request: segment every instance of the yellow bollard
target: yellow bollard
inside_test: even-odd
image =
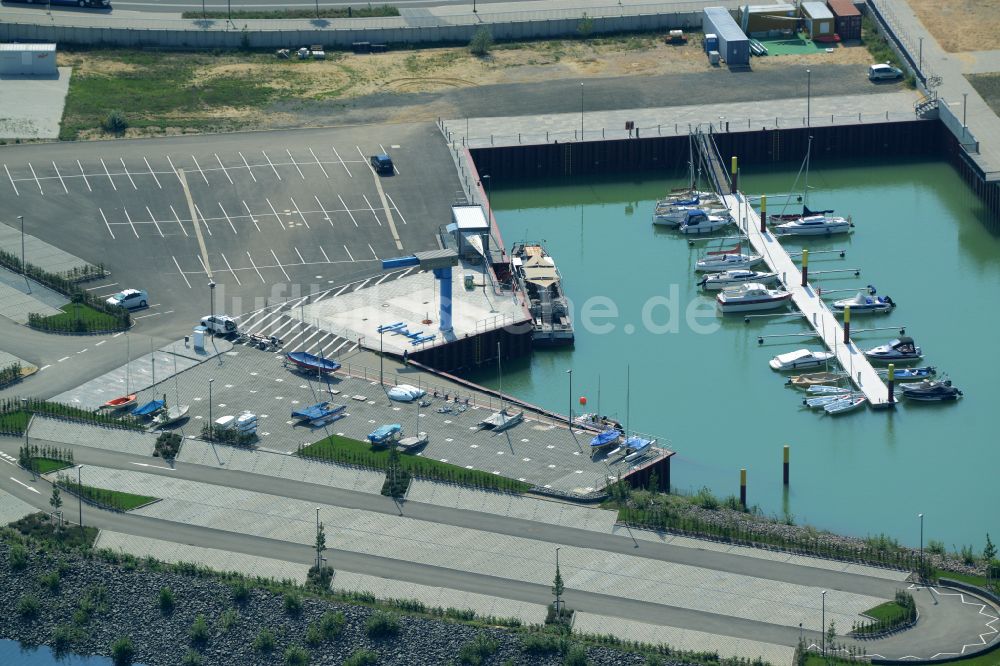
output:
[[[844,323],[843,327],[844,331],[843,343],[846,345],[850,345],[850,321],[851,309],[849,304],[844,307]]]
[[[890,363],[888,366],[888,401],[890,405],[894,404],[895,400],[894,392],[895,372],[895,364]]]
[[[746,501],[747,491],[747,472],[746,468],[742,468],[740,472],[740,502],[742,507],[746,509],[747,505]]]
[[[784,445],[783,450],[783,483],[785,486],[789,486],[790,470],[790,445]]]
[[[809,257],[808,249],[803,249],[801,257],[802,277],[801,286],[807,286],[808,280],[808,255]]]

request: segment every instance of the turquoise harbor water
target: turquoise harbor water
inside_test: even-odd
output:
[[[987,531],[1000,536],[1000,438],[997,434],[1000,304],[1000,239],[979,223],[979,201],[945,163],[831,164],[814,159],[809,179],[812,206],[852,215],[857,226],[852,236],[806,241],[811,249],[846,249],[846,258],[814,254],[811,270],[861,267],[862,275],[815,279],[826,290],[873,285],[900,304],[894,313],[854,319],[853,326],[904,326],[924,350],[926,362],[946,372],[966,394],[958,404],[903,404],[894,412],[862,411],[834,418],[801,407],[802,393],[790,388],[766,364],[774,355],[819,343],[810,339],[777,339],[758,346],[757,335],[806,331],[803,321],[744,323],[740,316],[722,322],[710,297],[700,292],[693,268],[697,253],[679,233],[651,227],[650,216],[656,198],[684,181],[626,180],[504,188],[495,181],[492,202],[508,249],[516,240],[542,240],[559,265],[575,313],[577,341],[573,350],[538,352],[528,361],[504,369],[504,390],[564,414],[570,401],[567,369],[573,369],[573,408],[579,395],[589,398],[588,412],[596,408],[600,380],[600,411],[626,419],[626,367],[631,367],[630,428],[663,436],[676,451],[672,482],[683,489],[707,486],[720,495],[737,494],[740,467],[749,469],[749,500],[773,515],[792,514],[797,522],[855,535],[885,533],[911,544],[919,542],[918,512],[925,512],[925,538],[981,549]],[[743,191],[779,194],[790,190],[799,164],[745,170]],[[780,481],[783,444],[792,445],[792,483],[786,497]],[[895,334],[890,331],[855,335],[861,347],[880,345]],[[584,319],[588,307],[592,313],[617,309],[617,316]],[[482,372],[474,379],[495,386],[494,373]],[[768,209],[778,213],[779,200],[771,197]]]
[[[0,664],[13,666],[111,666],[112,660],[108,658],[91,656],[86,657],[73,654],[57,655],[48,646],[26,647],[16,641],[4,639],[0,641]]]

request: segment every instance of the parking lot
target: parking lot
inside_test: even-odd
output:
[[[112,279],[92,286],[101,297],[128,285],[148,289],[152,308],[145,316],[176,312],[192,317],[209,308],[207,282],[216,282],[216,311],[247,312],[265,303],[381,272],[381,259],[436,247],[433,232],[450,218],[449,206],[459,185],[452,162],[434,124],[125,141],[5,147],[0,153],[0,220],[12,225],[24,214],[26,231],[112,271]],[[369,165],[369,155],[389,151],[396,166],[394,176],[375,176]]]

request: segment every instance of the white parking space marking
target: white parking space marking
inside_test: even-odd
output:
[[[6,164],[4,164],[4,167],[9,179],[12,186],[16,195],[19,196],[19,192]]]
[[[28,165],[34,179],[39,189],[40,194],[44,195],[44,193],[40,182],[30,162],[29,161]]]
[[[317,246],[324,258],[327,263],[332,263],[329,258],[322,246]]]
[[[325,208],[318,198],[318,196],[313,195],[320,209],[324,216],[324,219],[329,222],[331,226],[334,226],[333,223],[331,214]]]
[[[155,226],[161,237],[164,237],[162,230],[159,226],[157,221],[155,217],[150,210],[149,206],[146,206],[146,210]]]
[[[375,260],[377,261],[380,259],[379,258],[372,247],[371,244],[368,244],[368,246],[372,253]]]
[[[345,169],[350,178],[354,178],[350,171],[346,164],[335,147],[336,146],[331,146],[335,155]]]
[[[210,185],[208,179],[194,155],[191,155],[193,161],[198,170],[201,174],[204,181],[205,181],[206,185]],[[199,214],[200,216],[200,211]]]
[[[290,281],[290,278],[282,265],[278,259],[273,249],[269,251],[271,251],[272,256],[273,256],[278,268],[280,269],[285,276],[286,280]]]
[[[245,200],[241,200],[247,212],[249,217],[259,232],[261,230],[255,215],[253,214]]]
[[[341,288],[335,295],[334,293],[334,297],[336,297],[342,294],[351,285],[345,285],[341,287]]]
[[[296,253],[299,258],[302,265],[306,265],[306,263],[299,250],[298,250],[296,246],[294,249]]]
[[[258,275],[262,282],[266,284],[266,282],[263,276],[257,267],[252,258],[249,251],[247,251],[247,255],[253,268]]]
[[[140,238],[133,222],[129,214],[128,213],[127,209],[123,208],[123,210],[129,225],[130,225],[136,238]]]
[[[63,187],[66,194],[68,194],[68,190],[61,174],[59,171],[58,167],[54,161],[51,162],[58,178]]]
[[[340,349],[346,345],[349,341],[345,339],[340,345],[333,350],[333,353],[336,354]]]
[[[183,187],[184,183],[178,171],[174,165],[169,155],[166,156],[171,169],[177,177]]]
[[[314,337],[318,334],[322,332],[321,330],[317,329],[313,331],[313,333],[303,340],[303,341],[299,344],[303,346],[307,343]]]
[[[242,284],[238,276],[232,267],[230,263],[224,254],[220,252],[220,255],[223,259],[226,265],[229,270],[233,275],[240,287]]]
[[[81,174],[87,187],[89,192],[93,192],[91,187],[89,181],[80,161],[77,160],[78,167],[80,168]]]
[[[286,229],[286,227],[280,216],[277,212],[273,205],[266,196],[265,199],[272,211],[272,213],[276,218],[283,229]]]
[[[254,183],[258,182],[250,166],[242,152],[238,152],[254,182]]]
[[[366,195],[363,194],[363,197],[369,209],[372,213],[375,220],[380,226],[383,226],[375,210],[368,199]]]
[[[389,194],[386,194],[386,197],[391,205],[396,214],[397,214],[404,225],[407,224],[405,219],[402,215],[395,203]]]
[[[177,257],[171,256],[179,272],[187,285],[189,289],[192,288],[190,283],[184,272],[179,265],[179,263],[176,258]]]
[[[220,201],[218,204],[220,209],[225,217],[225,218],[236,235],[237,231],[230,218]]]
[[[360,147],[356,145],[356,149],[360,156],[361,156],[362,160],[371,172],[374,173],[374,169],[372,167],[368,157],[361,151]]]
[[[311,154],[317,165],[323,172],[325,176],[329,179],[329,175],[322,163],[319,160],[312,148],[308,148]]]
[[[311,228],[306,218],[293,198],[289,198],[291,202],[302,221],[307,228]]]
[[[355,260],[349,249],[348,249],[346,245],[343,246],[349,257],[351,262],[354,262]]]
[[[60,363],[70,358],[69,356],[65,356],[57,360],[57,363]]]
[[[135,191],[137,191],[137,187],[131,175],[128,170],[123,158],[120,158],[123,168],[124,173],[126,174],[130,181]]]
[[[209,269],[204,260],[200,255],[196,255],[201,266],[202,266],[202,270],[211,281],[212,275]]]
[[[291,153],[289,149],[286,149],[286,152],[288,155],[292,164],[296,169],[299,173],[302,179],[305,180],[305,177],[302,171],[299,167]]]
[[[105,223],[110,235],[111,235],[112,239],[116,238],[104,213],[103,209],[99,208],[99,210]]]
[[[369,283],[372,278],[367,278],[361,282],[354,285],[352,286],[356,287],[352,291],[357,291],[363,288]]]
[[[356,227],[359,226],[352,212],[348,207],[340,195],[338,195],[338,199],[340,200],[341,204],[346,212],[348,213]]]
[[[234,183],[227,170],[217,153],[215,155],[219,164],[230,183],[230,184],[234,184]]]
[[[103,158],[99,158],[102,165],[109,180],[115,192],[117,188],[111,175]]]
[[[150,174],[154,179],[159,189],[162,189],[162,185],[158,179],[156,174],[149,163],[147,157],[143,156],[144,161],[148,169]]]
[[[171,213],[172,212],[179,227],[187,238],[188,234],[178,215],[172,205],[170,204]]]
[[[268,163],[271,167],[278,180],[281,181],[282,179],[279,173],[274,165],[264,150],[261,151]]]
[[[86,291],[90,291],[112,287],[120,284],[116,282],[114,283],[105,284],[92,287],[86,289]]]

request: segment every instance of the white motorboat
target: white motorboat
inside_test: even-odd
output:
[[[846,218],[821,214],[802,217],[773,226],[777,233],[789,235],[830,235],[850,232],[854,224]]]
[[[730,224],[731,219],[728,214],[722,215],[709,214],[704,211],[688,211],[684,219],[679,228],[679,231],[684,234],[702,234],[714,232]]]
[[[873,313],[883,313],[891,311],[897,304],[888,296],[873,296],[863,291],[859,291],[856,296],[851,298],[838,300],[832,303],[832,309],[838,312],[843,312],[845,308],[849,306],[852,314]]]
[[[657,207],[654,211],[652,218],[653,224],[661,226],[678,227],[684,222],[688,213],[703,213],[716,216],[728,214],[728,211],[724,208],[710,207],[699,205],[678,205],[672,206]]]
[[[762,261],[762,256],[757,254],[749,254],[737,252],[715,255],[709,255],[704,258],[697,261],[694,269],[698,272],[713,272],[724,271],[732,269],[747,269],[757,265]]]
[[[760,283],[750,283],[727,288],[717,295],[716,300],[722,314],[776,309],[788,303],[792,296],[790,292],[778,289],[770,289]]]
[[[927,402],[942,401],[953,401],[963,396],[962,391],[952,385],[950,380],[939,381],[926,379],[920,382],[912,383],[905,383],[900,386],[901,393],[908,399]]]
[[[902,336],[899,338],[895,339],[884,345],[881,345],[864,352],[865,356],[871,361],[888,362],[902,362],[918,360],[922,357],[922,349],[918,346],[916,346],[914,340],[908,336]]]
[[[826,413],[833,415],[840,414],[855,410],[863,405],[867,399],[862,395],[853,395],[838,401],[833,402],[824,406]]]
[[[835,354],[832,352],[820,351],[815,351],[807,349],[802,349],[777,356],[770,360],[769,364],[772,369],[776,371],[784,371],[821,366],[834,358]]]
[[[749,283],[757,283],[771,285],[778,281],[778,273],[747,270],[730,270],[706,275],[697,283],[707,290],[720,290],[729,287]]]

